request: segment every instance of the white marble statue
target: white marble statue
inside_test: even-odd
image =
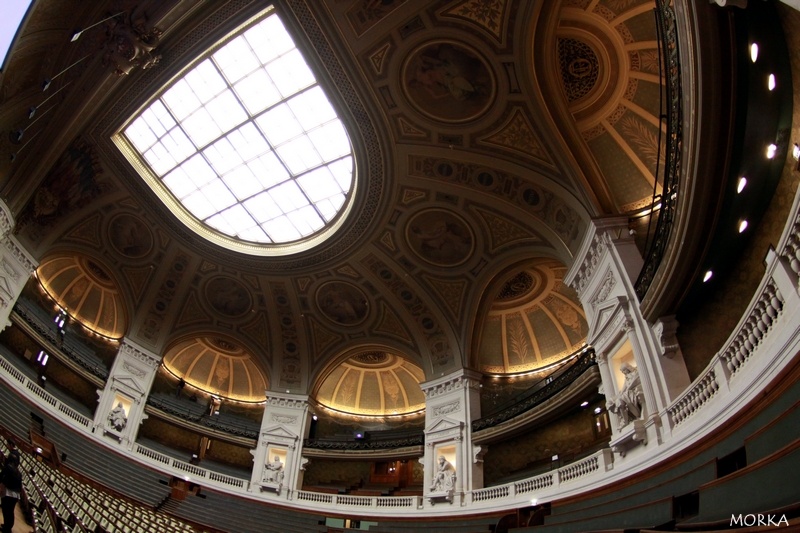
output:
[[[121,402],[119,402],[116,407],[109,412],[108,418],[108,422],[118,431],[124,429],[127,423],[127,416],[123,406]]]
[[[266,464],[263,472],[262,481],[269,483],[273,483],[282,484],[284,477],[284,466],[280,459],[280,457],[276,455],[273,461]]]
[[[448,462],[444,456],[438,456],[438,466],[433,478],[433,481],[430,490],[435,493],[446,492],[453,489],[455,480],[455,470],[452,464]]]
[[[618,423],[618,429],[622,429],[632,421],[642,417],[644,409],[644,396],[638,371],[636,368],[628,363],[623,363],[619,369],[625,377],[623,386],[621,390],[611,402],[607,402],[608,409],[617,415]]]

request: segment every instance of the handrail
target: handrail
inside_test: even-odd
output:
[[[581,354],[572,364],[539,382],[516,398],[513,404],[503,407],[486,416],[480,418],[472,422],[472,431],[474,432],[499,425],[516,417],[525,412],[530,410],[565,389],[587,370],[597,365],[593,348],[588,347],[583,349]]]
[[[675,13],[670,0],[658,0],[654,10],[655,14],[659,48],[660,68],[665,87],[667,109],[660,116],[659,132],[661,132],[661,123],[666,121],[667,137],[664,163],[662,193],[658,194],[657,187],[662,146],[659,140],[651,215],[648,225],[648,241],[645,246],[644,264],[634,286],[637,297],[642,302],[653,280],[664,255],[672,228],[677,202],[680,183],[682,144],[682,127],[683,123],[681,74],[678,41],[678,33]],[[650,239],[650,226],[654,217],[658,219],[652,241]],[[660,209],[655,208],[660,204]]]

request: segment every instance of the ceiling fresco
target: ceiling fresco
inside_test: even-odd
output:
[[[0,119],[26,128],[29,110],[51,94],[50,109],[16,144],[7,135],[0,139],[0,172],[3,198],[14,198],[15,235],[40,263],[39,279],[73,316],[109,336],[125,337],[162,356],[171,373],[212,392],[252,401],[268,390],[319,394],[319,401],[343,412],[414,411],[420,404],[418,384],[467,366],[492,374],[514,374],[546,366],[580,348],[587,334],[586,320],[573,292],[561,282],[593,216],[633,213],[651,202],[660,136],[656,38],[651,2],[636,0],[458,0],[454,1],[288,0],[275,5],[319,76],[350,135],[357,167],[352,213],[334,235],[315,247],[281,256],[222,249],[185,227],[145,184],[112,139],[141,107],[196,55],[259,12],[265,4],[244,0],[217,2],[103,0],[74,8],[58,2],[39,2],[22,35],[19,47],[2,85]],[[134,19],[157,46],[146,52],[159,58],[122,74],[102,56],[109,36],[126,24],[136,33]],[[71,31],[123,9],[137,15],[87,32],[70,44]],[[74,64],[43,93],[41,80]],[[344,395],[357,376],[363,392]],[[81,278],[83,307],[74,307]]]

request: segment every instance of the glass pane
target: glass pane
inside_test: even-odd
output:
[[[305,88],[315,83],[314,76],[303,59],[298,50],[295,49],[290,52],[278,58],[266,66],[266,70],[275,83],[281,93],[284,97],[288,97]]]
[[[296,175],[321,164],[322,160],[308,137],[298,137],[277,148],[277,153],[280,158],[286,165],[290,172]]]
[[[241,37],[233,40],[216,52],[213,56],[220,70],[224,75],[229,83],[234,83],[261,66],[246,40]]]
[[[295,241],[315,233],[336,217],[348,198],[352,187],[353,169],[352,151],[348,135],[336,112],[277,15],[273,13],[241,35],[230,40],[192,68],[131,122],[123,133],[170,192],[196,217],[218,231],[245,241],[263,243]]]
[[[172,88],[165,92],[162,98],[170,109],[177,120],[182,121],[190,114],[201,106],[201,102],[189,86],[186,80],[179,80]]]
[[[201,103],[205,104],[221,92],[226,89],[226,83],[212,63],[211,60],[207,59],[198,65],[195,69],[188,73],[185,79]]]
[[[251,115],[255,115],[270,106],[280,101],[281,96],[271,79],[263,69],[259,69],[237,83],[234,87],[236,93],[247,108]]]
[[[255,120],[273,146],[278,146],[286,141],[303,133],[302,125],[296,120],[288,105],[282,104],[265,113]]]
[[[182,126],[186,133],[192,140],[196,146],[203,146],[212,140],[218,137],[222,132],[205,108],[201,108],[182,122]]]
[[[258,193],[263,190],[261,185],[248,166],[239,166],[231,172],[227,174],[222,178],[227,187],[232,191],[239,201],[244,200]]]
[[[282,215],[282,212],[280,208],[266,191],[244,202],[243,204],[259,223],[262,223],[278,217]]]

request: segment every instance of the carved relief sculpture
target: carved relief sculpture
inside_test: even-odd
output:
[[[152,52],[157,45],[162,32],[157,28],[146,29],[145,25],[147,21],[146,17],[141,16],[136,18],[128,17],[124,21],[112,20],[107,29],[107,40],[103,58],[104,65],[110,65],[118,76],[126,75],[139,66],[144,70],[156,65],[160,60],[161,56]]]

